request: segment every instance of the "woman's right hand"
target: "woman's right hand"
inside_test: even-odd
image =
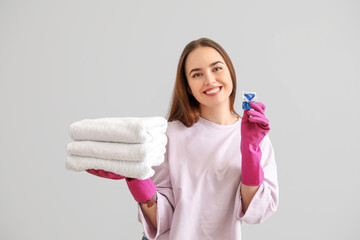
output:
[[[134,178],[130,178],[111,172],[103,170],[87,169],[86,171],[91,174],[101,177],[111,179],[117,180],[125,178],[129,189],[135,200],[140,203],[150,201],[156,192],[158,190],[157,189],[150,177],[149,179],[142,180]]]
[[[87,169],[86,171],[89,173],[94,175],[100,177],[116,180],[122,179],[126,178],[126,177],[116,174],[112,172],[106,171],[99,169],[100,170],[92,169]]]

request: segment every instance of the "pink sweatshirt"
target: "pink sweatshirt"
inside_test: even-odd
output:
[[[223,239],[230,240],[241,239],[241,226],[243,221],[249,224],[261,223],[276,211],[278,203],[278,193],[277,170],[272,146],[269,137],[265,136],[260,145],[262,152],[261,164],[264,172],[264,181],[258,190],[245,214],[243,214],[242,209],[240,190],[241,178],[240,126],[241,120],[231,125],[220,125],[201,118],[192,127],[188,128],[178,121],[169,122],[167,132],[168,140],[166,156],[163,164],[155,168],[155,174],[152,179],[158,189],[157,232],[152,226],[149,220],[144,216],[139,206],[139,219],[142,223],[145,233],[149,239],[169,240],[196,239]]]

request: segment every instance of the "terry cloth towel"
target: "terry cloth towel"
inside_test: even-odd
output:
[[[84,171],[88,169],[94,169],[99,170],[99,169],[111,172],[127,177],[132,178],[136,178],[142,180],[152,177],[155,173],[151,166],[157,166],[161,164],[164,160],[164,155],[154,157],[154,159],[147,161],[134,161],[112,160],[98,158],[82,157],[69,155],[67,156],[66,167],[67,169],[77,171]]]
[[[155,156],[161,155],[165,155],[166,148],[167,138],[165,134],[163,134],[149,142],[141,144],[136,144],[118,143],[110,142],[88,141],[76,141],[70,142],[67,146],[67,151],[68,155],[71,155],[87,157],[92,157],[106,159],[118,160],[139,161],[149,160]]]
[[[111,142],[134,143],[144,143],[150,141],[157,136],[165,133],[167,126],[167,120],[162,117],[145,117],[141,118],[133,117],[125,117],[123,118],[109,118],[89,119],[85,119],[71,124],[69,129],[70,133],[70,137],[74,140],[81,140],[100,141]]]

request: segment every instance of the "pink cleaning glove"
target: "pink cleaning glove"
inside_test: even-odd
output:
[[[249,186],[258,186],[262,184],[264,178],[264,174],[261,165],[261,150],[259,145],[262,140],[270,130],[269,123],[268,119],[264,116],[265,105],[260,102],[250,102],[250,107],[254,110],[245,110],[242,118],[241,127],[241,147],[240,147],[242,155],[242,183]]]
[[[90,169],[85,170],[89,173],[90,173],[99,177],[100,177],[116,180],[122,179],[126,178],[126,177],[110,172],[99,169],[100,170]]]
[[[102,170],[88,169],[86,171],[91,174],[101,177],[116,180],[123,179],[125,178],[129,189],[135,200],[140,203],[140,202],[144,202],[151,199],[154,195],[156,193],[157,189],[150,177],[149,179],[141,180],[133,178],[129,178],[110,172]]]

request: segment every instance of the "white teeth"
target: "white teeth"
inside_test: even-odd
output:
[[[220,87],[213,89],[204,93],[209,94],[210,94],[218,92],[220,89]]]

